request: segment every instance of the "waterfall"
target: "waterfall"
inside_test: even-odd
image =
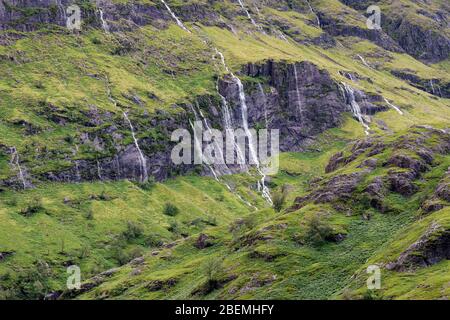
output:
[[[286,36],[281,30],[277,29],[275,30],[278,34],[280,39],[284,40],[284,41],[289,43],[289,39]]]
[[[201,154],[203,159],[202,143],[198,139],[197,135],[195,133],[196,132],[195,127],[191,120],[189,120],[190,124],[191,127],[194,132],[194,142],[194,146],[198,154]],[[220,181],[216,172],[212,165],[208,164],[207,165],[208,167],[212,173],[216,181],[220,182]],[[194,110],[194,113],[196,116],[197,119],[197,116]]]
[[[134,143],[139,155],[140,163],[141,167],[140,172],[140,182],[145,182],[148,180],[148,176],[145,157],[142,152],[135,134],[134,128],[126,112],[123,112],[123,115],[129,126],[131,131],[132,136]]]
[[[213,175],[214,179],[218,182],[222,182],[229,191],[235,195],[243,202],[248,206],[257,209],[257,208],[247,201],[240,195],[232,189],[230,185],[226,182],[220,180],[213,166],[209,164],[207,164],[208,169],[209,168]],[[195,127],[191,120],[190,122],[189,120],[191,128],[194,132],[194,146],[198,153],[203,155],[202,146],[202,144],[198,139],[197,135],[195,135]],[[203,118],[205,123],[207,126],[208,130],[212,130],[211,129],[207,123],[200,109],[199,108],[200,113]],[[197,121],[198,119],[198,115],[195,109],[192,106],[192,110],[196,119]],[[222,155],[223,157],[223,152]]]
[[[320,28],[321,27],[321,23],[319,17],[312,7],[309,1],[310,0],[306,0],[306,4],[307,3],[309,8],[311,12],[316,18],[318,27]]]
[[[272,201],[269,190],[265,184],[266,177],[261,170],[256,151],[254,148],[253,138],[250,133],[248,126],[247,115],[247,107],[244,89],[241,80],[232,72],[230,70],[226,63],[223,53],[216,48],[215,47],[215,51],[220,58],[222,64],[226,71],[230,74],[234,81],[237,85],[239,90],[239,96],[241,107],[241,113],[243,125],[243,128],[248,138],[249,142],[249,147],[250,157],[257,166],[258,171],[262,177],[262,178],[258,185],[262,185],[261,189],[263,197],[272,205]],[[225,97],[220,94],[218,86],[216,88],[218,93],[222,100],[224,119],[225,129],[233,129],[232,119],[230,113],[228,104]],[[238,159],[242,159],[241,163],[244,163],[243,155],[244,154],[237,143],[235,143],[235,148],[237,153]]]
[[[97,159],[96,164],[97,162],[97,174],[100,181],[104,180],[103,179],[101,174],[101,170],[100,163]]]
[[[439,85],[435,86],[434,81],[433,79],[430,79],[430,86],[432,90],[432,94],[437,96],[436,92],[437,94],[438,92],[439,97],[443,98],[442,97],[442,94],[441,89]],[[437,91],[436,89],[437,86]]]
[[[232,73],[231,75],[235,81],[238,87],[239,92],[239,96],[241,107],[241,113],[243,128],[248,138],[249,144],[249,149],[250,157],[256,165],[258,171],[262,178],[258,184],[263,196],[269,204],[273,204],[271,197],[269,188],[265,184],[266,176],[261,169],[252,135],[251,134],[248,125],[248,111],[245,94],[244,88],[241,80]]]
[[[107,22],[104,18],[104,14],[102,9],[100,7],[98,10],[102,26],[102,30],[103,29],[105,33],[109,33],[109,26]]]
[[[220,94],[218,87],[217,86],[217,91],[222,101],[222,110],[224,123],[224,127],[227,132],[230,130],[234,130],[233,121],[230,111],[228,103],[225,97]],[[235,142],[234,140],[233,145],[236,151],[236,155],[241,168],[241,170],[246,171],[248,172],[248,168],[245,163],[245,159],[239,145],[236,141]]]
[[[345,97],[347,101],[347,104],[350,106],[353,113],[358,120],[364,128],[365,134],[369,135],[370,128],[367,124],[363,117],[359,104],[356,101],[354,93],[354,89],[346,83],[342,82],[345,92]]]
[[[222,148],[217,142],[214,138],[215,149],[219,151],[218,155],[220,159],[223,159],[223,164],[215,164],[218,168],[221,175],[227,174],[231,174],[231,172],[226,163],[225,164],[225,159]],[[196,105],[197,109],[206,128],[209,133],[212,134],[212,130],[206,118],[197,103]],[[196,117],[197,120],[199,118],[198,117],[197,113],[194,108],[193,106],[192,108]]]
[[[358,57],[366,67],[371,68],[372,68],[361,55],[357,54],[359,55],[357,55]]]
[[[430,86],[432,90],[432,94],[435,95],[435,91],[433,79],[430,79]]]
[[[218,89],[217,87],[217,91],[221,99],[222,103],[222,109],[224,124],[224,126],[226,130],[231,129],[233,129],[233,122],[230,111],[228,103],[225,97],[220,94]]]
[[[397,111],[400,115],[403,115],[403,112],[400,110],[401,109],[391,103],[385,98],[384,97],[385,102],[392,108]]]
[[[176,22],[178,26],[189,33],[191,33],[184,25],[182,22],[175,14],[171,9],[167,3],[163,0],[160,1],[164,4],[164,5],[172,17]]]
[[[18,178],[21,182],[24,189],[26,189],[30,186],[29,185],[26,180],[22,169],[20,163],[19,155],[16,148],[15,147],[11,147],[10,150],[12,156],[11,157],[10,164],[16,167],[18,171]]]
[[[227,66],[223,53],[221,52],[216,48],[214,48],[217,55],[219,55],[219,56],[221,60],[221,62],[227,73],[231,73],[228,66]]]
[[[297,99],[297,105],[299,113],[300,117],[301,116],[303,112],[301,102],[301,97],[298,85],[298,77],[297,66],[298,65],[294,64],[294,71],[295,83]]]
[[[261,26],[257,24],[250,14],[248,10],[246,8],[243,2],[243,0],[238,0],[238,2],[241,7],[245,12],[248,18],[254,26],[264,33],[264,31]]]

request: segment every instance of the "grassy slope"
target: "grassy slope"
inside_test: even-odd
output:
[[[231,232],[229,226],[207,229],[206,234],[213,238],[213,246],[202,250],[195,248],[197,236],[188,239],[174,248],[164,250],[157,256],[147,255],[144,265],[128,265],[97,288],[81,296],[82,299],[103,299],[107,298],[184,299],[198,298],[205,299],[326,299],[332,297],[361,298],[370,295],[362,284],[367,278],[362,271],[354,278],[355,270],[364,270],[369,265],[391,261],[418,239],[434,220],[448,228],[448,208],[432,214],[423,219],[419,219],[421,201],[432,192],[450,164],[450,156],[438,156],[432,171],[424,175],[420,192],[409,199],[390,192],[385,200],[396,213],[382,214],[360,202],[357,190],[351,211],[338,212],[329,205],[309,205],[297,211],[277,213],[265,210],[244,218],[246,224],[239,230]],[[378,298],[424,298],[428,299],[445,297],[448,293],[447,287],[448,277],[444,274],[447,262],[443,261],[435,266],[411,274],[383,271],[383,290],[376,293]],[[347,234],[347,238],[340,243],[311,244],[303,240],[308,229],[308,221],[317,214],[337,233]],[[321,155],[306,153],[288,163],[291,174],[297,170],[304,174],[299,180],[315,178],[323,172],[325,164]],[[362,154],[359,158],[336,172],[324,176],[329,178],[338,174],[355,172],[355,167],[366,158]],[[369,175],[361,184],[360,189],[375,176],[386,175],[389,168],[381,167]],[[215,267],[211,278],[221,285],[207,291],[211,266]],[[389,149],[376,157],[382,161],[387,159],[398,150]],[[296,186],[295,194],[300,194],[308,188],[306,184]],[[154,283],[172,283],[162,289],[154,289]],[[371,214],[371,220],[362,219],[362,214]],[[425,291],[419,286],[425,282],[429,288]],[[387,140],[398,139],[399,135],[394,135]],[[283,171],[278,179],[285,179]]]
[[[47,290],[64,287],[65,265],[74,263],[81,266],[85,278],[115,266],[141,254],[150,247],[160,245],[156,242],[169,243],[182,237],[197,233],[211,225],[226,225],[236,218],[249,213],[252,209],[231,193],[222,185],[208,178],[186,177],[156,185],[147,191],[130,182],[59,185],[55,184],[44,185],[36,189],[22,192],[3,192],[0,197],[0,251],[15,251],[15,254],[0,265],[0,273],[4,276],[8,274],[15,280],[38,261],[48,264],[53,277],[49,281]],[[35,199],[40,199],[42,206],[30,217],[26,217],[21,214],[22,210],[31,204],[35,203]],[[167,202],[179,207],[180,213],[174,217],[164,215],[164,207]],[[141,229],[137,236],[129,239],[122,236],[130,223]],[[8,287],[9,281],[4,281],[1,285]],[[254,204],[262,205],[261,200]]]

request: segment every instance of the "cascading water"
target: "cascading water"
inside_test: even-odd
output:
[[[239,96],[241,107],[241,115],[243,124],[243,128],[247,136],[249,141],[249,145],[250,159],[256,164],[258,171],[262,177],[261,181],[258,182],[258,187],[259,185],[263,196],[266,200],[268,202],[272,205],[272,201],[268,187],[265,185],[266,175],[261,171],[260,166],[254,144],[253,139],[248,127],[247,114],[247,107],[244,89],[241,80],[232,72],[230,70],[226,63],[224,56],[216,47],[215,49],[216,53],[220,58],[222,64],[227,73],[229,73],[238,87],[239,91]],[[233,129],[232,120],[229,110],[228,104],[225,97],[220,94],[218,86],[216,87],[217,91],[222,100],[225,127],[228,129]],[[235,145],[236,151],[241,163],[244,163],[243,155],[244,153],[236,142]]]
[[[321,23],[319,17],[314,10],[311,5],[309,1],[310,0],[306,0],[306,4],[307,3],[310,10],[313,15],[315,15],[317,22],[318,27],[321,27]]]
[[[100,7],[98,10],[99,15],[102,25],[102,29],[103,29],[105,33],[109,33],[109,26],[107,22],[104,18],[104,14],[102,9]]]
[[[361,55],[357,54],[359,55],[357,55],[358,57],[362,62],[365,66],[371,69],[372,68]]]
[[[218,141],[214,140],[215,148],[219,153],[218,155],[219,159],[223,160],[223,163],[217,164],[214,165],[218,168],[218,170],[221,175],[230,174],[231,174],[231,171],[225,163],[225,159],[222,148],[217,142]],[[200,108],[198,104],[196,104],[197,109],[199,114],[200,114],[201,120],[204,124],[209,133],[212,134],[212,130],[206,118]],[[198,115],[194,107],[192,107],[195,116],[197,121],[201,121],[198,119]]]
[[[194,124],[189,119],[190,125],[191,127],[194,132],[194,146],[195,148],[197,153],[202,155],[202,159],[203,157],[202,144],[195,133],[196,131]],[[208,167],[212,173],[216,181],[220,181],[216,172],[212,165],[208,164],[207,165]]]
[[[261,26],[256,23],[256,22],[250,14],[250,13],[246,8],[242,0],[238,0],[238,2],[239,4],[246,14],[248,18],[254,26],[264,33],[264,32]]]
[[[346,83],[342,82],[342,84],[344,88],[344,95],[347,101],[347,104],[350,106],[353,113],[358,120],[364,128],[365,134],[369,135],[370,128],[367,124],[362,115],[360,106],[359,105],[356,101],[354,93],[354,89]]]
[[[265,185],[266,176],[261,169],[252,135],[249,129],[248,124],[248,111],[245,94],[244,88],[241,80],[232,73],[230,73],[238,87],[239,92],[239,96],[241,107],[241,113],[243,128],[248,138],[250,158],[256,166],[258,171],[262,178],[258,184],[263,196],[269,204],[273,204],[271,197],[269,188]]]
[[[203,157],[202,144],[195,133],[196,129],[192,121],[189,121],[191,127],[194,132],[194,146],[198,154],[202,154]],[[257,209],[257,208],[247,201],[245,199],[232,189],[230,185],[224,181],[223,183],[229,191],[235,195],[243,202],[250,207]],[[207,164],[207,166],[213,174],[214,178],[217,182],[221,182],[213,166],[209,164]],[[194,108],[192,108],[194,114],[196,118],[196,120],[199,120],[198,115]]]
[[[433,79],[430,79],[430,86],[432,90],[433,95],[435,95],[435,90],[434,86]]]
[[[262,193],[264,198],[272,205],[272,202],[269,191],[265,184],[266,177],[261,171],[259,167],[259,161],[258,164],[258,170],[262,176]],[[221,62],[224,67],[226,71],[232,75],[233,79],[238,80],[237,82],[239,87],[241,88],[243,93],[243,87],[241,82],[229,69],[225,61],[224,55],[216,48],[214,48],[216,53],[220,56]],[[182,22],[174,13],[164,0],[161,1],[180,27],[186,31],[191,33],[184,25]],[[264,32],[261,27],[257,25],[245,7],[241,0],[238,0],[240,5],[245,11],[252,22],[252,23]],[[196,139],[195,144],[198,151],[199,147],[201,153],[202,144]],[[216,179],[219,181],[218,177],[213,167],[209,166],[211,171]],[[235,193],[241,200],[245,202],[250,206],[255,207],[246,201],[239,195]],[[224,103],[224,107],[228,107],[225,97],[221,96]],[[231,117],[228,108],[228,114],[229,124],[231,124]],[[195,133],[195,127],[190,120],[190,124]],[[225,184],[230,191],[232,191],[232,189],[229,185],[225,183]],[[239,148],[237,148],[238,158],[240,153]],[[194,115],[198,116],[194,109]],[[253,144],[250,142],[251,148],[253,148]],[[248,132],[248,123],[246,132]],[[249,134],[249,139],[252,139]],[[245,100],[245,93],[244,95],[244,102]],[[246,103],[245,106],[246,109]]]
[[[441,90],[440,86],[437,86],[437,91],[435,88],[434,80],[432,79],[430,79],[430,86],[432,90],[433,95],[436,95],[436,90],[437,92],[438,93],[441,98],[442,96]]]
[[[100,163],[97,159],[96,164],[97,162],[97,174],[100,181],[104,180],[103,179],[101,174],[101,170]]]
[[[385,102],[392,108],[397,111],[400,115],[403,115],[403,112],[398,107],[394,105],[385,98],[384,97]]]
[[[18,171],[18,177],[21,182],[24,189],[27,189],[29,186],[28,182],[26,180],[22,169],[20,163],[19,155],[16,148],[14,147],[12,147],[10,148],[11,156],[10,164],[16,167]]]
[[[176,22],[178,26],[189,33],[191,33],[184,25],[182,22],[175,14],[171,9],[167,3],[163,0],[160,1],[164,4],[164,5],[172,17]]]
[[[217,83],[216,90],[221,99],[222,103],[222,107],[223,119],[224,127],[227,132],[230,130],[234,130],[233,121],[228,103],[226,99],[223,95],[220,94],[220,91]],[[242,170],[244,171],[248,171],[248,167],[245,164],[245,160],[243,156],[242,150],[240,148],[239,144],[234,141],[233,145],[236,151],[237,158]]]
[[[126,112],[123,112],[123,115],[129,126],[131,131],[132,136],[134,143],[139,155],[141,169],[140,167],[140,182],[146,182],[148,179],[148,175],[147,170],[146,161],[145,157],[142,152],[135,134],[134,128]]]

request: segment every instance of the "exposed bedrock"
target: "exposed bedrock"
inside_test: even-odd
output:
[[[440,262],[441,261],[450,259],[450,230],[442,226],[437,223],[433,223],[423,235],[415,242],[411,245],[400,255],[396,261],[387,264],[386,269],[403,272],[408,271],[412,271],[416,269],[430,266]]]
[[[27,168],[27,163],[21,163],[22,170],[29,173],[33,182],[45,181],[74,182],[127,179],[141,181],[143,176],[150,176],[159,181],[194,171],[207,175],[213,174],[210,169],[197,167],[193,165],[176,165],[172,163],[171,152],[176,143],[170,141],[172,132],[181,128],[191,131],[190,121],[202,120],[206,131],[205,121],[211,128],[224,130],[225,125],[223,100],[217,96],[203,96],[197,98],[190,104],[181,105],[185,111],[175,114],[160,110],[154,115],[147,114],[138,118],[131,112],[129,116],[137,137],[138,149],[135,143],[129,143],[130,129],[129,125],[122,117],[108,113],[102,114],[96,107],[86,116],[85,123],[86,127],[99,127],[98,131],[80,129],[80,134],[74,143],[76,150],[84,146],[92,149],[99,155],[95,158],[81,159],[74,157],[78,152],[66,154],[64,159],[66,163],[64,167],[43,172],[38,168]],[[321,133],[330,128],[338,127],[341,123],[343,113],[350,111],[345,99],[336,83],[331,78],[326,70],[321,70],[311,62],[292,63],[268,61],[258,64],[247,64],[238,75],[242,79],[248,116],[248,127],[256,129],[280,129],[280,148],[282,152],[303,150]],[[234,129],[243,127],[243,108],[237,78],[226,76],[219,80],[219,92],[225,99],[229,107],[231,121]],[[372,97],[355,90],[356,99],[360,101],[362,112],[369,115],[385,109],[369,102],[381,100],[379,97]],[[20,181],[17,174],[1,182],[3,186],[20,188]],[[48,108],[47,113],[48,119],[62,126],[66,125],[68,120],[61,121],[60,116],[52,116],[53,108]],[[35,155],[43,163],[54,159],[54,155],[42,153]],[[233,168],[216,168],[217,174],[229,174],[237,171]],[[83,124],[83,120],[76,119],[77,125]],[[8,148],[4,147],[4,153],[8,154]],[[204,119],[195,119],[201,114]],[[123,132],[127,132],[127,138],[123,136]]]
[[[299,151],[312,140],[314,136],[330,128],[339,126],[341,122],[341,115],[348,109],[336,83],[334,83],[327,71],[318,69],[314,64],[307,62],[292,64],[281,62],[268,61],[261,64],[248,64],[241,72],[255,81],[248,81],[245,87],[248,109],[248,121],[254,127],[266,127],[280,130],[280,145],[281,151]],[[221,93],[229,101],[235,121],[241,124],[240,109],[240,102],[236,83],[230,76],[220,81],[219,88]]]

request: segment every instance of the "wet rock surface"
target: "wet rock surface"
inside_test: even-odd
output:
[[[281,151],[299,151],[304,146],[311,142],[314,136],[330,128],[338,126],[342,122],[341,114],[349,109],[341,97],[337,86],[333,81],[327,71],[318,69],[314,64],[307,62],[292,64],[270,61],[263,64],[248,64],[241,73],[256,79],[268,79],[267,82],[263,82],[259,85],[246,86],[249,123],[253,126],[258,123],[265,124],[267,115],[267,128],[280,128],[280,145]],[[232,110],[232,117],[236,123],[241,124],[240,103],[236,83],[230,78],[225,78],[219,85],[220,92],[230,103]]]

